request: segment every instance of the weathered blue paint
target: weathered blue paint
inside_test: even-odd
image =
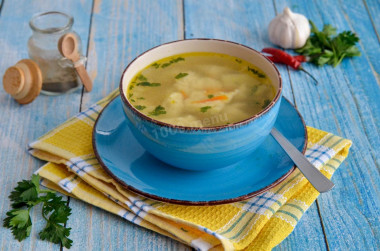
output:
[[[380,46],[368,50],[372,41],[376,41],[376,35],[362,2],[352,1],[337,2],[329,1],[308,1],[307,5],[301,4],[297,1],[276,1],[277,8],[282,9],[286,6],[297,5],[296,11],[306,14],[320,29],[324,23],[329,23],[338,28],[338,32],[345,30],[352,30],[357,32],[362,41],[359,46],[363,56],[344,60],[341,65],[335,68],[330,66],[316,67],[308,64],[304,67],[320,80],[320,84],[317,88],[303,83],[304,78],[301,72],[291,72],[293,88],[299,109],[303,115],[307,124],[328,131],[338,134],[353,140],[350,156],[333,177],[333,181],[337,186],[329,193],[321,195],[318,200],[320,211],[328,245],[331,250],[378,250],[380,246],[379,229],[380,201],[379,148],[380,144],[379,135],[380,103],[378,99],[380,95],[380,89],[374,73],[371,69],[371,62],[368,52],[379,57],[380,53]]]
[[[336,186],[330,193],[321,195],[318,200],[320,211],[313,205],[304,216],[292,234],[275,249],[280,250],[326,250],[326,240],[331,250],[380,250],[379,201],[380,194],[379,163],[379,68],[379,38],[380,20],[380,2],[375,0],[353,1],[236,1],[232,0],[216,1],[184,0],[184,9],[181,0],[141,1],[134,0],[122,1],[95,1],[92,9],[92,1],[39,1],[5,0],[0,15],[0,42],[1,48],[0,73],[23,57],[27,57],[26,42],[30,34],[27,22],[32,14],[53,9],[66,11],[75,17],[74,29],[81,35],[84,47],[86,48],[91,20],[88,67],[91,77],[95,77],[93,92],[83,94],[82,108],[88,106],[118,87],[121,74],[127,63],[140,53],[158,44],[183,38],[183,19],[185,23],[186,38],[205,37],[226,39],[242,43],[259,50],[271,45],[268,40],[266,28],[271,18],[286,6],[309,17],[320,27],[326,22],[338,27],[339,31],[350,29],[358,33],[361,40],[360,47],[363,57],[345,60],[342,65],[335,68],[328,67],[318,68],[305,63],[305,68],[321,81],[317,88],[303,72],[296,72],[283,66],[279,66],[284,85],[284,96],[295,102],[308,124],[352,139],[354,143],[350,156],[333,178]],[[27,154],[25,148],[28,143],[73,115],[79,110],[81,95],[80,91],[57,97],[40,96],[32,104],[20,107],[4,91],[0,91],[0,163],[2,168],[0,207],[1,219],[9,208],[8,194],[20,179],[29,177],[42,163]],[[74,210],[68,224],[72,229],[73,250],[95,249],[112,250],[174,250],[187,249],[184,245],[152,232],[122,221],[118,217],[71,198],[70,205]],[[40,215],[36,210],[31,216],[38,221],[29,238],[21,243],[14,240],[9,230],[0,227],[0,248],[6,250],[58,250],[59,246],[38,239],[38,232],[42,227],[43,222],[39,220]],[[321,222],[327,235],[323,234]]]
[[[9,194],[21,179],[29,179],[31,175],[43,162],[31,157],[26,150],[27,144],[60,124],[78,112],[81,96],[80,90],[73,93],[54,97],[40,96],[30,104],[22,106],[15,102],[1,87],[0,94],[0,162],[1,166],[0,187],[0,215],[1,223],[5,216],[5,212],[10,209]],[[38,12],[44,12],[52,10],[59,10],[71,14],[75,19],[73,28],[78,32],[82,39],[84,48],[86,50],[91,10],[91,1],[77,1],[73,0],[63,1],[44,1],[40,0],[34,1],[23,0],[19,1],[5,0],[1,9],[0,18],[0,44],[1,48],[0,67],[0,77],[7,68],[23,58],[28,58],[27,41],[32,33],[28,23],[32,15]],[[41,208],[33,210],[31,216],[35,224],[32,229],[31,237],[22,242],[15,240],[9,230],[0,226],[0,250],[59,250],[60,246],[40,240],[38,234],[43,228],[45,223],[41,218]]]

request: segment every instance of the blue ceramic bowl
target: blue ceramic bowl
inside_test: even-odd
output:
[[[161,45],[145,52],[139,56],[127,66],[122,76],[120,86],[120,93],[122,100],[123,109],[127,118],[128,124],[132,132],[141,145],[154,156],[162,161],[179,168],[199,171],[220,168],[232,165],[242,160],[255,151],[269,134],[276,120],[282,95],[282,84],[280,74],[272,62],[260,53],[246,46],[232,42],[212,39],[195,39],[177,41]],[[212,127],[188,127],[172,125],[155,120],[141,113],[130,104],[125,94],[131,79],[142,69],[160,59],[174,55],[189,52],[211,52],[222,53],[241,58],[257,66],[264,71],[271,80],[277,92],[273,101],[263,110],[259,113],[243,121],[228,125]]]

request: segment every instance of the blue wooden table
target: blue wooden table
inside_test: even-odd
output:
[[[308,77],[285,66],[279,66],[284,82],[284,95],[295,103],[308,125],[351,139],[353,143],[350,155],[333,177],[336,186],[331,192],[321,195],[306,213],[291,235],[275,249],[280,250],[380,250],[380,176],[379,172],[380,154],[379,128],[380,124],[380,36],[380,2],[376,0],[316,1],[276,0],[270,1],[218,0],[120,0],[110,1],[92,0],[39,1],[23,0],[3,0],[0,6],[0,74],[4,73],[5,69],[23,58],[27,58],[27,39],[32,34],[27,22],[34,13],[52,10],[65,11],[75,18],[74,29],[80,34],[88,59],[87,68],[94,81],[94,90],[90,93],[76,92],[55,97],[39,96],[32,104],[20,106],[0,89],[0,220],[11,207],[7,197],[20,179],[28,179],[43,162],[31,157],[26,151],[27,144],[117,88],[122,71],[135,56],[154,46],[173,40],[202,37],[232,40],[259,50],[270,45],[267,34],[267,27],[271,19],[286,6],[311,18],[320,29],[327,22],[338,28],[338,31],[351,30],[361,38],[359,45],[362,57],[344,60],[336,69],[329,66],[318,68],[306,63],[305,68],[319,80],[320,85],[316,87]],[[74,199],[69,200],[73,213],[67,225],[72,228],[73,250],[190,250],[187,246],[122,220],[118,217]],[[8,229],[0,227],[0,250],[59,250],[60,246],[39,240],[38,233],[42,228],[43,221],[36,209],[32,215],[35,223],[30,237],[21,243],[15,240]]]

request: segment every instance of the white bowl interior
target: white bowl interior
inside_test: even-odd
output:
[[[243,59],[258,67],[265,72],[265,73],[271,80],[276,89],[276,93],[278,93],[280,86],[280,75],[272,63],[261,54],[247,47],[226,41],[218,40],[204,40],[200,39],[198,40],[187,40],[177,41],[159,46],[144,53],[138,57],[129,65],[127,70],[123,73],[122,79],[123,95],[125,95],[128,86],[132,79],[136,74],[147,66],[161,59],[179,54],[193,52],[212,52],[225,54]]]

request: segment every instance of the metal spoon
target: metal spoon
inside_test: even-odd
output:
[[[272,128],[271,134],[276,141],[277,141],[287,154],[293,161],[309,182],[313,185],[315,189],[322,193],[326,192],[330,190],[334,187],[334,184],[327,178],[316,168],[312,165],[302,153],[291,143],[275,128]]]
[[[80,56],[78,50],[78,42],[76,36],[72,33],[67,33],[60,38],[58,44],[58,48],[61,54],[65,57],[73,62],[76,70],[86,90],[86,91],[90,92],[92,89],[92,82],[83,64],[78,64],[80,65],[74,64],[80,60]]]

